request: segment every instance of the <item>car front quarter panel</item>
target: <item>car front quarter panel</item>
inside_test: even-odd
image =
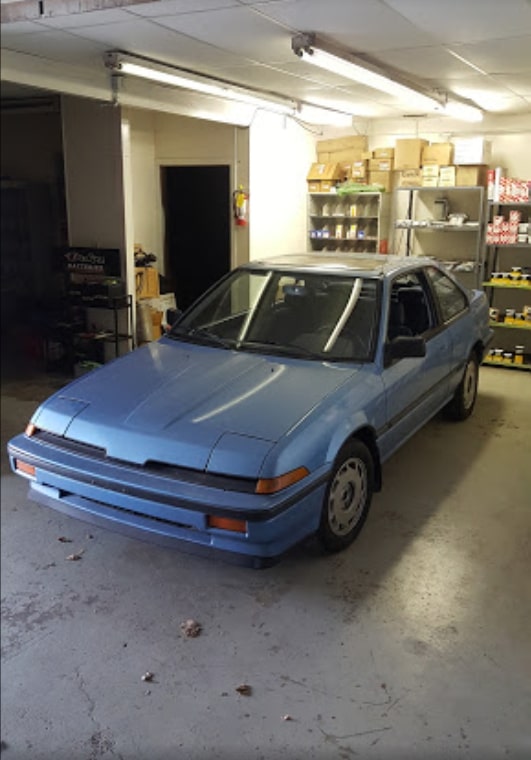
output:
[[[369,428],[375,431],[384,427],[386,409],[382,379],[372,364],[363,367],[355,376],[310,413],[272,448],[265,459],[259,477],[268,478],[277,477],[304,465],[312,474],[324,467],[329,470],[343,444],[359,430]]]

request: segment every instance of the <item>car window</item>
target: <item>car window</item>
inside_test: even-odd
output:
[[[446,322],[465,310],[468,305],[467,298],[460,288],[447,276],[439,270],[433,267],[428,267],[426,271],[433,288],[440,309],[442,320]]]
[[[421,335],[434,327],[435,323],[430,300],[425,281],[417,272],[411,272],[395,278],[392,283],[390,293],[390,300],[388,314],[387,339],[392,340],[400,336],[416,336]]]
[[[270,353],[325,360],[344,361],[369,361],[373,358],[378,330],[380,307],[380,282],[376,279],[316,272],[304,272],[237,269],[188,310],[172,329],[169,336],[189,341],[213,344],[237,350]]]

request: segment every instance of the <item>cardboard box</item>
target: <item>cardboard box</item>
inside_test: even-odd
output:
[[[437,177],[424,177],[423,175],[422,182],[422,187],[438,187],[439,185],[439,178]]]
[[[319,180],[317,181],[339,179],[341,175],[341,166],[337,163],[312,163],[307,176],[307,181]]]
[[[398,182],[397,180],[398,187],[422,187],[422,173],[420,167],[415,169],[409,169],[398,172]]]
[[[313,163],[311,166],[307,176],[308,188],[308,192],[329,192],[331,188],[337,182],[341,180],[342,174],[340,163]]]
[[[453,153],[454,147],[452,143],[448,142],[446,143],[433,143],[424,147],[422,151],[422,165],[430,165],[445,166],[453,163]]]
[[[313,181],[308,181],[307,185],[307,189],[308,193],[321,192],[321,182],[318,180],[311,180]]]
[[[382,148],[378,148],[374,149],[373,154],[373,158],[384,159],[394,159],[395,150],[394,147],[384,147]]]
[[[482,137],[469,137],[465,138],[454,138],[454,156],[453,163],[457,165],[478,165],[490,163],[492,152],[492,142]]]
[[[392,173],[388,171],[377,171],[369,170],[369,183],[370,185],[374,184],[383,186],[384,192],[388,192],[391,190],[392,182]]]
[[[335,188],[338,181],[339,180],[322,180],[320,184],[320,192],[330,192]]]
[[[456,186],[482,186],[487,187],[488,173],[488,167],[484,165],[473,165],[465,166],[461,165],[456,167]]]
[[[135,267],[135,277],[136,299],[155,298],[160,295],[159,276],[158,270],[152,267]]]
[[[318,152],[318,162],[323,163],[336,163],[349,162],[351,163],[362,158],[363,152],[360,150],[349,148],[346,149],[326,152]]]
[[[357,161],[352,164],[351,171],[351,177],[354,179],[366,179],[368,175],[368,161]]]
[[[422,175],[423,179],[428,179],[428,178],[432,179],[434,178],[438,180],[439,176],[439,166],[434,164],[435,165],[426,165],[422,167]]]
[[[362,154],[361,159],[364,160],[369,160],[374,157],[372,151],[370,151],[366,150],[368,151],[363,151]]]
[[[394,168],[399,171],[410,169],[420,169],[422,161],[422,151],[428,144],[427,140],[416,138],[411,139],[400,139],[396,140],[394,160]]]
[[[369,161],[369,169],[372,171],[381,171],[379,172],[388,171],[392,171],[393,167],[393,158],[377,158],[375,157]]]
[[[452,187],[456,185],[456,166],[446,166],[444,167],[439,167],[439,187]]]
[[[162,336],[162,327],[163,313],[155,310],[151,310],[152,328],[152,339],[156,340]]]
[[[360,152],[368,150],[368,139],[367,135],[351,135],[352,136],[317,141],[316,146],[317,152],[334,152],[346,150],[352,150]]]

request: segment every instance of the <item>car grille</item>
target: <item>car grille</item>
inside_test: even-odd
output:
[[[106,456],[106,449],[76,441],[41,430],[32,435],[32,439],[70,454],[76,454],[127,469],[194,484],[226,490],[247,493],[255,493],[256,483],[255,479],[233,477],[199,471],[159,462],[148,461],[142,465]]]

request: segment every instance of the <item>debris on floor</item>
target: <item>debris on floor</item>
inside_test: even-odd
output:
[[[293,719],[291,715],[287,714],[282,717],[283,722],[284,721],[292,721]]]
[[[182,623],[180,627],[185,636],[195,638],[201,633],[202,629],[201,624],[196,621],[192,619],[188,619]]]
[[[145,682],[150,682],[153,680],[154,674],[151,672],[148,671],[142,675],[141,680]]]
[[[72,561],[76,561],[81,560],[84,550],[80,550],[79,552],[73,553],[67,556],[66,560]]]
[[[64,536],[59,536],[57,540],[60,542],[64,543],[68,543],[72,542],[72,539],[70,539]]]
[[[251,696],[252,692],[252,689],[250,685],[246,684],[240,684],[240,685],[236,687],[235,691],[244,696]]]

